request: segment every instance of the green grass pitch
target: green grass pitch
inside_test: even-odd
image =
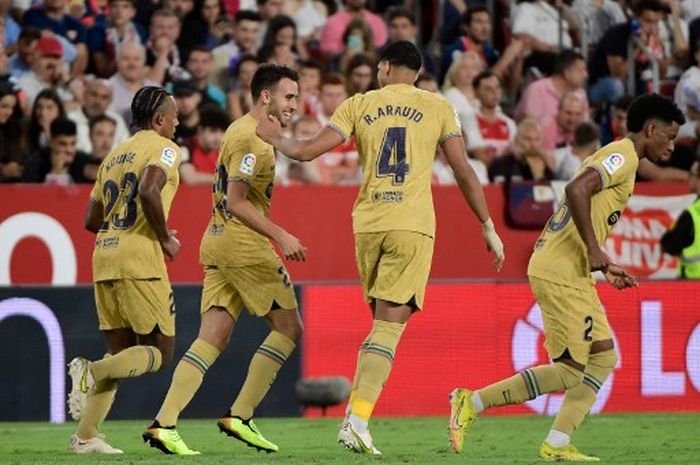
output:
[[[183,457],[167,456],[143,443],[139,435],[149,421],[108,421],[103,428],[109,443],[126,451],[122,456],[72,455],[67,452],[68,439],[76,424],[54,425],[43,423],[0,423],[0,464],[127,464],[131,465],[174,464],[244,464],[248,465],[327,464],[353,464],[374,463],[383,465],[396,464],[535,464],[537,448],[551,424],[551,418],[528,416],[485,416],[476,423],[464,453],[456,456],[449,450],[446,432],[447,419],[435,417],[419,418],[378,418],[372,421],[372,430],[376,444],[384,453],[383,457],[373,458],[347,452],[335,443],[339,419],[259,419],[257,423],[265,436],[280,445],[280,452],[274,454],[260,453],[235,440],[218,433],[215,420],[182,420],[178,429],[189,446],[202,452],[200,457]],[[575,444],[584,452],[599,455],[605,464],[700,464],[700,414],[629,414],[625,415],[603,415],[589,418],[575,436]]]

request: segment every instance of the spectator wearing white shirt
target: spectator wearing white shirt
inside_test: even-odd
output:
[[[467,117],[475,113],[478,108],[479,103],[474,91],[473,84],[473,80],[479,73],[483,71],[483,64],[477,53],[468,51],[456,55],[446,74],[443,86],[443,95],[452,104],[460,118],[464,129]]]
[[[600,146],[600,131],[596,125],[585,121],[574,128],[574,136],[573,143],[569,146],[559,148],[554,151],[554,165],[553,170],[555,179],[568,181],[573,178],[584,160],[595,152]]]
[[[119,50],[117,54],[117,72],[109,80],[113,93],[112,98],[112,102],[109,109],[121,115],[128,126],[132,120],[130,103],[137,90],[144,86],[152,85],[156,86],[160,85],[146,77],[146,53],[143,45],[132,42],[126,42]]]
[[[245,10],[239,10],[236,14],[233,20],[231,38],[228,42],[213,49],[212,54],[214,59],[215,67],[210,76],[210,83],[225,91],[233,90],[230,77],[234,74],[232,71],[237,69],[241,57],[245,54],[256,54],[258,46],[257,41],[260,29],[262,19],[259,13],[255,11]]]
[[[700,66],[700,39],[695,48],[694,58],[696,64],[687,69],[682,75],[680,80],[676,87],[674,98],[675,102],[682,111],[686,117],[687,122],[679,129],[679,139],[683,138],[697,140],[700,136]]]

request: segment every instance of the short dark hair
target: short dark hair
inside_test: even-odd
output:
[[[319,60],[312,58],[308,58],[304,59],[300,59],[298,62],[299,69],[304,68],[310,68],[319,70],[319,71],[323,72],[324,68],[324,66]]]
[[[641,15],[645,11],[649,10],[655,12],[663,12],[667,11],[665,5],[658,0],[639,0],[632,8],[633,12],[637,15]]]
[[[116,129],[116,124],[117,124],[115,119],[105,114],[101,114],[89,120],[89,133],[91,134],[93,130],[96,125],[105,122],[111,123]]]
[[[388,9],[386,13],[386,21],[389,25],[394,19],[399,18],[405,18],[409,20],[414,27],[417,24],[415,16],[413,12],[406,8],[401,6],[393,6]]]
[[[464,12],[461,18],[460,23],[463,25],[470,25],[472,21],[474,16],[479,13],[486,13],[490,16],[492,15],[487,8],[483,5],[479,5],[472,7],[468,8],[466,12]]]
[[[577,60],[584,60],[584,57],[579,53],[573,50],[569,49],[564,49],[556,55],[553,65],[551,74],[559,75],[563,75],[564,71],[574,64]]]
[[[249,62],[253,62],[259,65],[260,61],[256,55],[248,53],[243,53],[240,57],[237,62],[233,71],[233,75],[238,78],[243,63]]]
[[[473,79],[472,84],[474,89],[477,89],[482,80],[488,79],[492,77],[498,77],[495,73],[489,70],[485,70],[481,72]],[[499,82],[500,84],[500,80],[499,78]]]
[[[31,26],[24,26],[21,31],[18,38],[18,42],[26,43],[30,43],[41,38],[41,30],[35,27]]]
[[[257,102],[261,94],[262,90],[267,89],[271,90],[275,88],[280,81],[285,78],[298,82],[299,78],[297,72],[289,67],[275,64],[263,64],[258,67],[252,79],[251,86],[251,91],[254,102]]]
[[[622,96],[624,97],[620,97],[617,101],[615,101],[612,107],[615,109],[621,110],[625,112],[627,112],[628,109],[635,97],[633,96]]]
[[[200,109],[200,120],[198,126],[201,128],[208,128],[226,130],[229,124],[229,117],[227,112],[222,109],[219,105],[211,103],[202,105]]]
[[[50,134],[51,138],[62,136],[75,136],[77,133],[77,127],[75,123],[71,120],[67,118],[63,117],[59,117],[52,121],[50,125]]]
[[[682,112],[673,101],[657,94],[648,94],[637,97],[631,104],[627,113],[627,126],[629,131],[637,133],[643,130],[645,124],[652,119],[657,119],[666,123],[676,122],[680,125],[684,124],[686,120]]]
[[[600,142],[600,131],[597,125],[589,122],[583,122],[575,127],[574,132],[574,137],[573,146],[578,147],[585,147],[595,142]]]
[[[172,9],[168,8],[162,8],[153,12],[151,16],[149,22],[149,26],[153,22],[155,18],[160,17],[170,18],[171,17],[176,18],[180,23],[180,19],[177,15]]]
[[[422,63],[422,58],[421,53],[417,46],[411,42],[403,40],[399,40],[392,43],[386,47],[384,49],[380,54],[378,61],[380,62],[385,61],[394,66],[403,66],[416,71],[420,70]]]
[[[334,72],[323,74],[319,87],[321,89],[326,85],[342,85],[344,88],[346,84],[346,79],[342,74]]]
[[[421,73],[420,73],[415,82],[415,86],[417,87],[419,83],[424,81],[431,82],[436,82],[437,84],[437,77],[432,74],[425,72]]]
[[[138,90],[134,96],[131,103],[131,109],[133,120],[132,125],[138,130],[147,129],[151,129],[153,117],[161,107],[167,97],[171,95],[164,88],[157,86],[145,86]]]
[[[250,10],[239,10],[234,17],[234,24],[237,25],[246,20],[256,22],[262,22],[262,17],[258,12]]]
[[[188,54],[188,60],[192,53],[194,52],[198,52],[205,53],[211,56],[212,56],[212,50],[206,46],[202,44],[198,44],[198,45],[193,46],[190,50]]]

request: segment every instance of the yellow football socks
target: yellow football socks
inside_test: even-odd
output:
[[[580,383],[584,374],[564,363],[557,362],[547,365],[542,365],[527,369],[511,377],[493,384],[477,391],[480,398],[485,408],[519,403],[533,399],[542,394],[550,392],[561,391],[572,388]]]
[[[162,406],[156,418],[161,426],[175,426],[180,413],[188,404],[201,385],[204,375],[220,354],[220,350],[202,339],[198,338],[191,345],[178,364],[174,372],[171,384]]]
[[[230,414],[246,420],[252,417],[255,409],[267,393],[276,376],[277,372],[288,357],[293,351],[296,345],[294,341],[278,331],[271,331],[267,338],[263,342],[254,355],[249,366],[248,374],[241,390],[230,410]]]
[[[94,362],[90,363],[90,370],[96,383],[104,379],[117,379],[135,377],[142,375],[149,372],[155,372],[160,368],[162,359],[161,353],[159,349],[152,346],[139,345],[130,347],[110,357]]]
[[[113,403],[118,387],[119,381],[114,379],[104,379],[95,383],[95,388],[91,395],[87,398],[85,410],[81,414],[80,420],[76,434],[80,439],[87,440],[98,436],[99,432],[99,428],[104,421]]]
[[[356,378],[357,387],[351,401],[351,414],[364,420],[368,421],[391,370],[394,359],[395,351],[406,324],[375,320],[370,334],[360,351],[364,353],[359,356]]]

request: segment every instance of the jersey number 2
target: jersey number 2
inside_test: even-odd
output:
[[[123,198],[123,210],[113,216],[112,223],[115,229],[128,229],[135,223],[137,215],[136,197],[138,190],[138,178],[134,172],[127,172],[122,179],[120,186],[112,180],[106,181],[103,187],[103,197],[107,198],[107,206],[103,216],[107,217],[114,208],[119,196],[120,189],[125,190],[125,194]],[[101,230],[105,230],[109,229],[109,222],[105,221],[101,226]],[[124,211],[124,217],[119,215]]]
[[[391,127],[386,130],[377,162],[377,177],[383,177],[392,176],[392,185],[403,185],[406,176],[409,172],[409,166],[406,160],[406,127]]]

